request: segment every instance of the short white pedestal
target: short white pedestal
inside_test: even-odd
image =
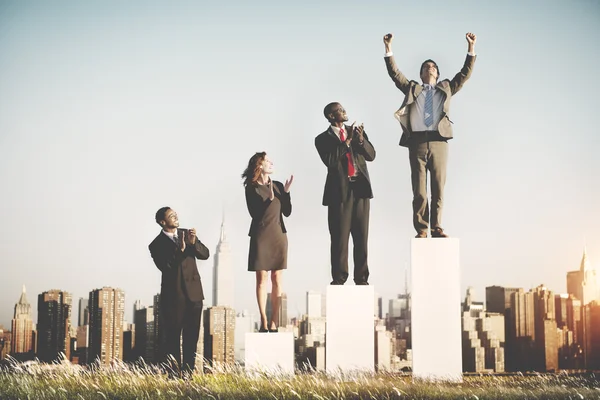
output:
[[[462,381],[462,369],[460,295],[459,238],[444,238],[416,239],[411,241],[411,275],[412,279],[411,292],[411,323],[413,366],[413,378],[437,380]]]
[[[331,285],[327,287],[326,308],[326,357],[325,364],[327,373],[334,373],[352,371],[374,372],[374,314],[375,294],[373,286]]]
[[[292,332],[283,332],[279,333],[246,333],[245,338],[245,367],[247,372],[265,372],[277,374],[294,374],[294,340]]]

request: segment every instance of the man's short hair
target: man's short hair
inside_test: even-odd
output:
[[[156,213],[155,218],[156,222],[160,225],[160,221],[166,220],[165,219],[165,217],[168,210],[172,208],[168,207],[163,207],[159,209]]]
[[[421,65],[419,75],[420,76],[422,72],[423,68],[424,67],[426,63],[430,62],[434,64],[436,68],[438,75],[437,79],[438,78],[439,80],[440,76],[439,68],[436,62],[430,59],[426,59]]]
[[[327,104],[324,109],[324,114],[325,118],[329,121],[329,113],[330,115],[333,111],[333,108],[340,104],[337,102],[334,102]]]

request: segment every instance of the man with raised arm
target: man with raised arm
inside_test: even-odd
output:
[[[405,95],[404,101],[394,116],[400,123],[403,132],[400,141],[400,146],[408,147],[413,195],[413,224],[417,233],[416,238],[427,238],[427,230],[431,229],[431,238],[448,238],[441,225],[448,150],[448,140],[453,138],[452,123],[449,117],[450,102],[453,95],[457,93],[471,75],[476,58],[474,48],[476,41],[476,34],[467,33],[468,53],[462,69],[453,78],[439,81],[439,68],[433,60],[429,59],[422,63],[420,71],[421,84],[416,81],[407,79],[397,68],[392,51],[393,34],[385,34],[383,39],[385,47],[385,62],[388,73],[396,85]],[[431,219],[428,201],[427,188],[427,171],[430,171],[431,185]]]

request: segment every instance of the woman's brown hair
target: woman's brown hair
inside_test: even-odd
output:
[[[266,152],[256,152],[250,159],[247,167],[241,176],[244,180],[244,186],[251,184],[255,184],[260,176],[262,171],[260,167],[266,156]]]

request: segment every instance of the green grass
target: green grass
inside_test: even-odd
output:
[[[153,366],[134,367],[123,364],[100,368],[93,372],[85,368],[67,363],[52,365],[29,365],[14,363],[0,374],[0,399],[210,399],[426,399],[600,399],[600,383],[593,374],[574,376],[563,374],[502,376],[486,375],[465,377],[463,383],[413,381],[409,375],[386,374],[338,374],[333,376],[322,373],[304,373],[293,376],[266,374],[246,374],[241,368],[234,368],[227,371],[214,371],[210,374],[196,375],[189,381],[168,379]]]

